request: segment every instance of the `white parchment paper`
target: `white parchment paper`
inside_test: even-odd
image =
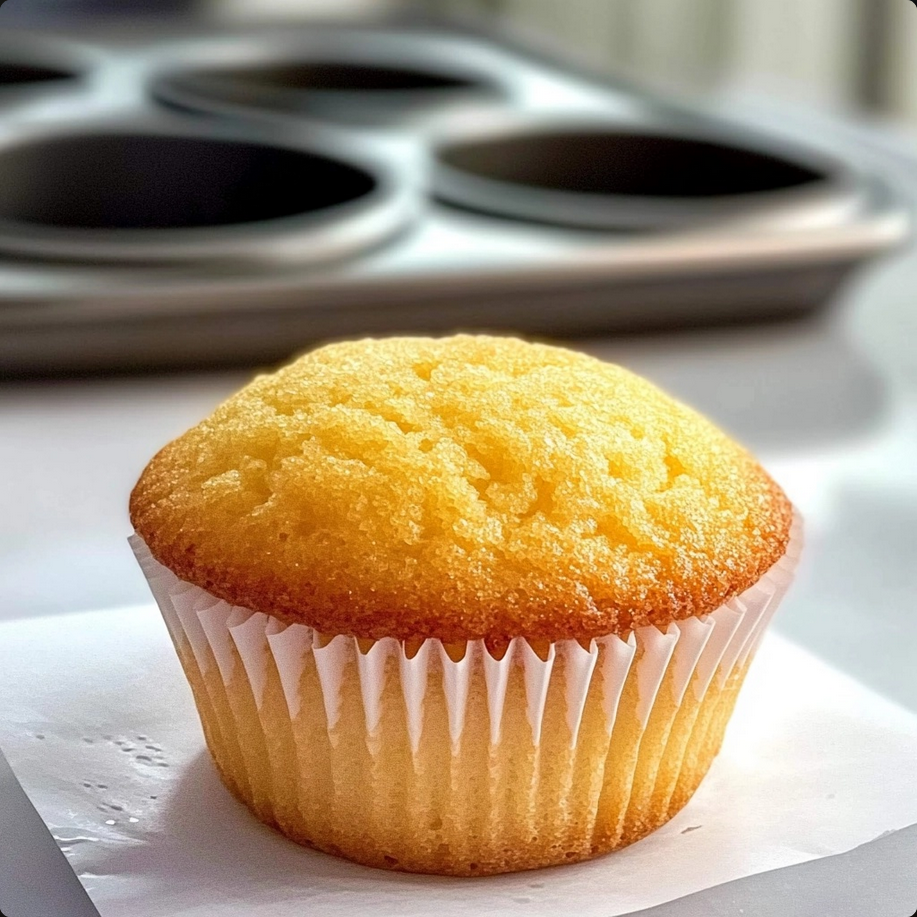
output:
[[[917,822],[917,718],[776,636],[767,636],[753,667],[719,759],[690,805],[666,826],[631,848],[589,863],[500,877],[463,880],[379,872],[300,848],[259,824],[223,789],[205,751],[193,703],[157,610],[145,607],[0,624],[0,745],[104,917],[291,917],[295,915],[453,915],[570,913],[614,917],[747,875],[849,850],[882,834]]]

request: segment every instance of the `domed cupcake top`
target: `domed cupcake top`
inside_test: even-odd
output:
[[[563,349],[497,337],[461,336],[443,339],[399,338],[338,343],[313,351],[276,373],[258,378],[152,459],[131,496],[131,521],[156,558],[179,576],[230,602],[328,632],[371,638],[546,639],[588,638],[707,613],[755,583],[785,552],[793,512],[787,499],[753,458],[705,419],[623,368]]]

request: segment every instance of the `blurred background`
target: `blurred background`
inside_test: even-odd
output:
[[[827,106],[870,110],[917,121],[917,37],[913,28],[914,8],[909,0],[699,0],[568,0],[562,4],[546,0],[429,0],[404,4],[391,0],[147,0],[6,0],[2,14],[6,23],[42,23],[87,15],[135,14],[147,17],[177,12],[226,21],[288,20],[303,17],[377,14],[382,11],[407,9],[486,23],[495,28],[511,28],[601,70],[628,75],[684,94],[731,86]]]
[[[457,12],[474,6],[483,14],[546,37],[598,68],[625,73],[639,80],[677,92],[702,93],[730,87],[830,107],[876,111],[906,118],[917,118],[913,4],[892,0],[698,0],[681,4],[675,0],[573,0],[559,5],[548,0],[486,0],[473,4],[458,1],[433,4]]]
[[[149,602],[127,545],[127,494],[149,457],[266,366],[329,337],[478,328],[549,338],[629,366],[701,410],[749,446],[782,484],[806,519],[809,546],[801,577],[778,620],[785,634],[897,701],[917,710],[917,642],[909,610],[917,583],[917,307],[917,258],[909,225],[917,197],[917,9],[911,0],[438,0],[408,3],[331,0],[6,0],[0,11],[0,621]],[[353,53],[359,66],[346,72],[328,58]]]

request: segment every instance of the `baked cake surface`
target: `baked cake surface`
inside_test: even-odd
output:
[[[637,376],[617,366],[565,349],[500,337],[460,336],[442,339],[396,338],[338,343],[312,351],[272,375],[262,375],[154,457],[132,493],[131,522],[158,561],[187,581],[231,603],[325,632],[376,638],[504,641],[517,636],[550,641],[614,634],[708,613],[751,586],[785,553],[793,511],[784,494],[750,455],[704,418]]]

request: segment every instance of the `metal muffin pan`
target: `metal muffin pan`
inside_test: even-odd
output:
[[[906,212],[882,182],[821,151],[796,148],[624,88],[597,84],[552,64],[469,36],[404,28],[310,26],[307,30],[155,41],[121,50],[116,39],[99,45],[97,65],[79,94],[0,117],[0,371],[19,373],[279,360],[321,338],[368,333],[478,329],[562,335],[796,314],[823,305],[855,268],[904,239],[908,228]],[[341,87],[395,62],[402,74],[428,74],[392,87],[363,90]],[[317,163],[355,179],[339,183],[331,206],[314,209]],[[249,167],[271,179],[262,195]],[[307,89],[305,75],[314,82],[323,74],[330,86]],[[349,168],[370,177],[366,194]]]

